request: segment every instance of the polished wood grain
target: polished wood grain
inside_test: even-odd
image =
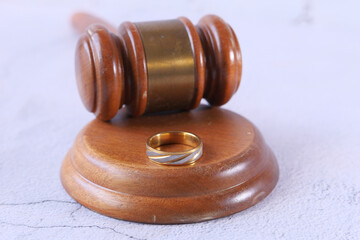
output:
[[[241,116],[230,111],[218,108],[211,108],[203,105],[194,111],[128,118],[123,110],[110,122],[95,120],[89,123],[78,135],[73,146],[64,160],[61,172],[62,183],[67,192],[78,202],[91,209],[105,215],[125,220],[148,223],[186,223],[204,221],[229,215],[251,207],[266,197],[276,185],[279,174],[276,159],[259,132],[253,124]],[[193,165],[178,167],[157,165],[147,159],[145,145],[147,138],[155,133],[169,130],[178,130],[191,132],[197,135],[202,139],[204,146],[203,156]]]
[[[155,106],[149,106],[149,68],[141,34],[134,23],[126,22],[120,25],[117,35],[111,34],[112,28],[105,34],[103,28],[98,28],[99,33],[96,32],[94,27],[90,27],[92,35],[87,38],[80,37],[76,54],[76,70],[80,95],[86,108],[94,113],[100,120],[110,120],[124,103],[133,117],[143,115],[147,109],[159,109],[169,110],[171,101]],[[241,77],[242,62],[239,44],[234,32],[228,24],[218,16],[208,15],[201,19],[195,27],[185,16],[179,18],[187,32],[193,54],[194,66],[193,77],[196,83],[188,90],[193,95],[191,103],[188,108],[193,109],[199,105],[202,98],[206,99],[211,105],[218,106],[225,104],[238,89]],[[73,24],[79,32],[87,24],[94,23],[100,19],[84,14],[78,14],[73,19]],[[101,89],[106,89],[111,98],[101,101],[97,105],[93,103],[94,99],[98,100]],[[155,69],[170,67],[171,63],[166,62],[166,58],[162,58],[163,62],[159,62]],[[105,53],[109,55],[106,61],[99,57],[97,53]],[[99,37],[97,42],[91,40],[93,36]],[[170,110],[178,110],[177,103]],[[164,87],[164,94],[170,90]],[[179,58],[178,62],[187,60]],[[104,20],[99,21],[108,25]],[[115,71],[111,75],[110,71]],[[104,73],[102,77],[98,75]],[[100,90],[97,86],[101,86]]]
[[[126,83],[125,98],[125,102],[128,107],[130,113],[134,116],[138,116],[142,115],[145,111],[147,102],[148,82],[148,75],[146,63],[146,57],[142,41],[139,32],[134,23],[128,22],[123,22],[119,28],[120,40],[122,44],[123,48],[122,54],[123,54],[125,61]]]
[[[229,101],[232,96],[238,89],[240,83],[242,68],[242,60],[240,48],[236,35],[232,29],[224,20],[217,16],[213,15],[209,15],[200,19],[199,23],[196,25],[202,42],[206,58],[206,79],[205,98],[211,105],[220,106]]]
[[[194,109],[199,106],[199,105],[204,94],[205,80],[205,70],[206,72],[205,63],[205,56],[201,42],[198,34],[195,27],[188,18],[184,17],[179,17],[179,20],[182,21],[186,28],[188,32],[192,46],[194,56],[195,70],[195,94],[192,101],[191,108],[192,109]]]
[[[118,40],[102,25],[92,25],[80,38],[77,45],[76,64],[76,75],[77,83],[80,95],[83,100],[85,106],[89,111],[94,112],[96,116],[100,119],[106,120],[112,118],[117,112],[122,105],[122,97],[125,85],[124,82],[124,72],[123,61],[120,52]],[[111,64],[112,68],[108,68]]]

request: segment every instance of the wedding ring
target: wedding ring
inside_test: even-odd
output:
[[[166,165],[178,165],[176,166],[192,164],[202,156],[203,150],[203,146],[202,142],[200,138],[194,134],[188,132],[178,131],[170,131],[158,133],[152,136],[148,139],[146,143],[147,155],[149,159],[159,164]],[[181,144],[186,145],[192,147],[191,149],[186,151],[174,152],[163,151],[156,149],[165,145],[169,145],[171,144]]]

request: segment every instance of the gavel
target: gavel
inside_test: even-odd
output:
[[[193,25],[189,19],[182,17],[172,20],[133,23],[129,22],[122,23],[117,30],[107,24],[93,24],[81,35],[76,48],[76,76],[78,88],[81,98],[87,110],[94,113],[98,119],[106,121],[112,119],[125,104],[129,112],[134,117],[149,113],[179,110],[189,110],[198,107],[202,98],[206,99],[211,106],[219,106],[228,102],[238,88],[241,80],[242,62],[240,47],[236,36],[232,28],[220,17],[213,15],[207,15],[200,19],[197,25]],[[85,15],[74,17],[74,23],[79,29],[86,25]]]

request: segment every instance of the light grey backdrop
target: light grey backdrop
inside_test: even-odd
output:
[[[0,239],[281,239],[360,239],[360,28],[359,1],[316,1],[208,1],[183,0],[173,1],[39,1],[0,1]],[[162,226],[144,225],[112,219],[93,212],[74,202],[62,188],[59,178],[59,171],[63,157],[70,147],[77,133],[94,116],[84,110],[78,96],[74,76],[74,50],[77,36],[72,30],[68,20],[75,10],[86,10],[105,17],[116,25],[126,20],[139,21],[167,19],[185,15],[195,22],[203,15],[213,13],[220,15],[233,26],[241,45],[243,56],[243,78],[238,92],[225,107],[245,116],[257,125],[278,158],[281,173],[278,185],[271,195],[259,204],[245,211],[226,218],[197,224]]]

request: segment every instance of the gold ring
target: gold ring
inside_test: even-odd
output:
[[[202,156],[203,150],[203,146],[202,142],[200,138],[194,134],[188,132],[180,131],[169,131],[165,132],[158,133],[152,136],[147,140],[146,145],[147,150],[146,152],[149,159],[159,164],[166,165],[178,165],[176,166],[192,164]],[[158,150],[156,148],[170,144],[181,144],[186,145],[192,147],[192,149],[186,151],[174,152],[170,152]]]

